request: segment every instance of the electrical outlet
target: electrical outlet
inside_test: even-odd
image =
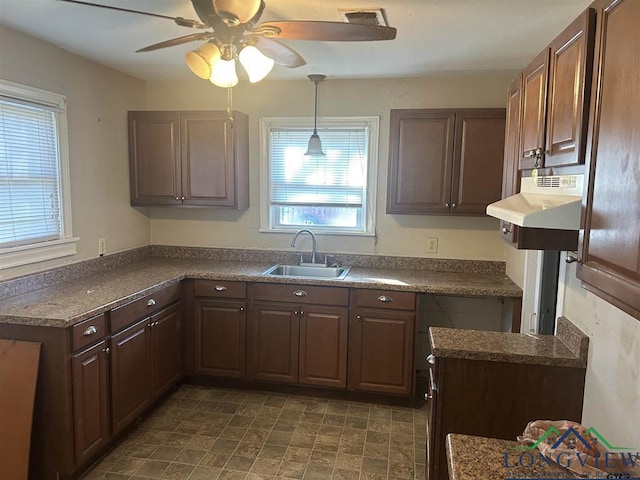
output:
[[[98,241],[98,255],[100,256],[104,256],[102,255],[106,254],[106,239],[104,238],[99,238]]]
[[[438,251],[438,237],[427,237],[427,241],[426,252],[428,254],[436,254]]]

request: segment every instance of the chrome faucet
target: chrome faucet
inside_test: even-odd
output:
[[[306,229],[302,229],[298,231],[297,231],[293,238],[292,242],[291,243],[291,247],[295,247],[295,243],[299,235],[303,233],[306,233],[310,235],[312,240],[312,252],[311,263],[316,263],[316,252],[317,244],[315,235],[310,230]]]

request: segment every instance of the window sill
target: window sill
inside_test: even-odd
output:
[[[298,230],[303,229],[309,229],[316,235],[341,236],[368,237],[374,237],[377,235],[373,232],[359,232],[337,231],[326,231],[316,228],[312,226],[302,226],[298,228],[288,229],[276,229],[260,228],[259,231],[261,233],[273,233],[280,234],[284,233],[289,234],[295,234]]]
[[[44,242],[36,244],[6,248],[0,248],[0,270],[11,268],[69,256],[76,254],[76,245],[80,238],[76,237]]]

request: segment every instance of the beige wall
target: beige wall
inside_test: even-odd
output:
[[[566,271],[563,315],[572,321],[588,335],[590,339],[583,417],[583,424],[594,427],[615,446],[633,447],[636,452],[640,447],[640,355],[640,322],[581,287],[580,281],[575,277],[575,265],[570,265]]]
[[[14,276],[98,256],[98,238],[105,237],[108,253],[149,244],[149,217],[129,206],[128,157],[126,111],[145,107],[145,82],[89,61],[19,32],[0,26],[0,77],[4,79],[66,95],[73,227],[73,235],[80,238],[77,255],[63,259],[0,271],[0,281]]]
[[[505,105],[505,93],[513,73],[493,73],[483,74],[444,74],[426,78],[366,80],[338,80],[329,78],[319,85],[319,116],[380,115],[380,128],[378,169],[377,238],[334,236],[320,236],[318,250],[331,253],[348,252],[395,255],[426,256],[426,237],[439,237],[439,252],[433,257],[505,260],[505,246],[498,236],[498,221],[490,218],[389,215],[385,213],[389,124],[389,109],[396,108],[498,107]],[[291,234],[259,233],[259,118],[266,116],[313,116],[313,84],[307,80],[294,81],[264,81],[257,85],[241,84],[233,90],[233,108],[250,115],[250,208],[244,212],[203,209],[182,210],[174,208],[151,208],[151,243],[158,244],[274,249],[288,249]],[[224,109],[226,105],[226,91],[194,77],[193,82],[150,82],[147,89],[148,109]]]

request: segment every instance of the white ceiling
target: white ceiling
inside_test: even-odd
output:
[[[590,4],[591,0],[302,0],[265,0],[267,5],[261,20],[309,20],[342,21],[337,9],[383,7],[389,25],[397,28],[397,38],[391,41],[371,42],[320,42],[281,40],[306,58],[307,64],[294,70],[276,66],[268,79],[306,78],[309,73],[322,73],[332,78],[373,78],[419,76],[441,71],[519,70]],[[169,80],[195,78],[184,62],[184,54],[200,45],[196,42],[146,53],[134,53],[137,48],[194,32],[169,20],[66,3],[55,0],[0,0],[0,23],[42,39],[69,51],[145,80]],[[173,16],[197,19],[189,0],[89,0],[98,3]]]

